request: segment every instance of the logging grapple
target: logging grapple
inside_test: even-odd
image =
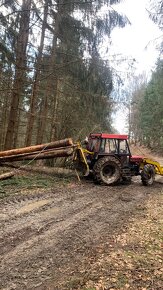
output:
[[[99,184],[102,183],[108,185],[115,184],[120,181],[130,182],[133,176],[138,176],[140,174],[143,185],[152,185],[155,179],[155,174],[159,174],[163,176],[163,167],[157,162],[147,158],[144,158],[144,156],[133,156],[130,151],[127,135],[120,135],[100,133],[95,134],[91,133],[89,136],[84,148],[79,142],[74,151],[74,158],[73,158],[76,169],[82,171],[85,176],[92,175],[95,182]]]

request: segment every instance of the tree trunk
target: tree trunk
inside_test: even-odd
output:
[[[18,134],[20,119],[20,113],[21,113],[19,109],[18,109],[16,121],[15,126],[15,132],[13,140],[13,148],[16,148],[17,147],[18,139]]]
[[[33,158],[37,155],[41,155],[39,154],[44,153],[44,155],[52,153],[57,154],[58,151],[61,151],[59,152],[66,150],[72,149],[75,147],[71,146],[65,146],[67,147],[62,147],[49,149],[45,150],[47,149],[40,151],[35,151],[23,153],[15,154],[7,156],[0,157],[0,162],[5,162],[15,159],[13,160],[18,159],[22,158],[21,159],[21,161],[24,157],[24,161],[29,155],[31,158],[33,154]]]
[[[56,56],[57,45],[57,41],[59,37],[59,26],[64,9],[63,0],[60,0],[57,8],[57,12],[55,13],[54,20],[54,33],[53,38],[52,49],[50,58],[49,63],[49,71],[54,73],[52,73],[48,78],[47,85],[47,92],[48,94],[42,102],[42,107],[40,107],[40,115],[44,115],[45,117],[43,121],[41,121],[41,117],[39,117],[38,124],[37,139],[37,143],[43,142],[42,141],[42,139],[44,134],[46,130],[46,120],[47,112],[48,102],[51,96],[53,98],[53,102],[54,106],[52,106],[52,111],[53,109],[52,116],[53,120],[52,125],[53,130],[52,131],[52,135],[50,136],[50,140],[56,140],[56,120],[57,108],[58,104],[57,93],[58,75],[56,69],[56,60],[57,54]]]
[[[71,138],[66,138],[68,139],[59,140],[54,142],[38,145],[32,146],[16,149],[9,150],[0,152],[0,157],[3,157],[15,155],[26,153],[34,152],[44,150],[52,149],[56,148],[72,146],[73,144],[73,142]]]
[[[40,103],[38,116],[37,125],[37,133],[36,140],[36,144],[39,144],[41,139],[42,139],[41,136],[42,135],[41,128],[41,124],[43,120],[42,121],[43,112],[44,114],[43,109],[43,102],[44,104],[43,98]],[[45,118],[44,121],[45,122],[46,122]]]
[[[37,139],[36,143],[39,144],[43,142],[43,139],[46,127],[47,120],[48,106],[48,101],[47,96],[43,97],[46,99],[42,100],[42,104],[40,110],[39,122],[38,126]]]
[[[37,96],[39,89],[39,82],[41,65],[43,49],[44,47],[44,41],[46,28],[48,11],[48,6],[47,2],[45,2],[44,9],[44,16],[42,26],[41,34],[40,45],[38,51],[38,56],[36,61],[36,65],[35,72],[34,81],[33,85],[31,98],[30,103],[30,107],[28,121],[26,135],[25,146],[27,146],[31,145],[32,140],[33,124],[34,126],[35,114],[36,108]],[[39,142],[42,143],[42,142],[43,141]]]
[[[5,137],[7,128],[8,116],[9,101],[11,96],[9,95],[11,94],[6,94],[4,98],[4,105],[2,115],[2,128],[1,143],[2,145],[1,150],[4,150],[5,146]],[[8,83],[8,88],[10,91],[10,86]],[[11,78],[10,77],[9,81],[12,82]]]
[[[33,160],[47,159],[61,157],[65,157],[69,156],[73,154],[73,148],[61,148],[63,149],[58,149],[50,150],[46,152],[38,152],[34,154],[29,154],[24,156],[20,155],[11,156],[0,158],[0,161],[1,163],[15,161]]]
[[[26,51],[28,42],[29,30],[30,14],[31,4],[31,0],[23,0],[22,9],[21,7],[20,25],[16,46],[16,54],[15,75],[13,85],[13,90],[12,94],[11,105],[8,124],[6,136],[5,141],[5,148],[8,149],[13,147],[14,136],[16,135],[16,129],[19,103],[21,95],[23,91],[24,82],[26,69]]]
[[[59,79],[56,83],[56,91],[55,98],[54,98],[52,103],[53,113],[52,111],[53,116],[51,125],[50,138],[51,141],[55,140],[57,137],[57,114],[58,104],[59,94],[58,89]]]

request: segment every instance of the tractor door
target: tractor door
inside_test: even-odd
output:
[[[124,165],[124,166],[129,164],[129,160],[131,155],[129,148],[129,146],[127,140],[120,140],[122,139],[118,140],[118,154],[121,161],[122,165]]]

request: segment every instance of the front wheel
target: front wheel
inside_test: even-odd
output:
[[[107,185],[115,184],[120,178],[121,176],[121,164],[119,160],[115,157],[110,156],[107,156],[100,158],[95,164],[93,169],[94,173],[94,178],[96,183],[103,183]]]
[[[150,164],[146,164],[143,169],[141,173],[141,178],[143,185],[148,186],[148,185],[152,185],[155,179],[155,171],[154,166]]]

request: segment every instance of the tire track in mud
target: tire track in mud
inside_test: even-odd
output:
[[[42,195],[30,196],[25,196],[21,198],[19,197],[11,198],[11,200],[7,198],[7,201],[0,203],[0,208],[1,212],[0,219],[0,229],[2,226],[1,222],[5,221],[6,222],[11,219],[11,215],[12,217],[12,221],[15,220],[19,219],[19,212],[20,210],[21,216],[24,215],[28,214],[28,209],[29,207],[29,212],[33,213],[39,211],[41,206],[42,209],[46,209],[46,200],[48,204],[53,205],[54,202],[59,204],[64,202],[64,200],[67,200],[72,199],[71,196],[63,196],[62,192],[60,191],[56,193],[50,193]],[[27,208],[27,212],[23,212],[23,208]],[[36,207],[32,205],[36,203]],[[2,211],[3,212],[5,213],[3,215]],[[45,202],[45,204],[41,204]]]
[[[137,182],[127,186],[108,187],[104,186],[95,186],[90,182],[72,189],[61,190],[55,189],[53,193],[49,193],[34,197],[27,197],[24,201],[19,197],[20,202],[12,204],[9,198],[6,204],[1,204],[2,211],[7,214],[9,218],[5,220],[2,219],[3,227],[1,227],[1,268],[0,272],[1,282],[0,287],[5,287],[6,290],[15,289],[36,289],[47,289],[46,286],[53,281],[57,285],[64,284],[73,271],[79,272],[83,266],[83,262],[88,268],[89,261],[96,253],[96,249],[101,238],[109,239],[113,233],[121,228],[129,219],[134,213],[135,208],[139,206],[141,207],[148,198],[148,193],[156,193],[162,188],[160,184],[151,189],[142,186]],[[41,201],[50,200],[48,203],[23,213],[22,208],[33,202]],[[21,213],[16,215],[18,209]],[[52,290],[58,288],[48,288]]]
[[[26,212],[26,209],[28,209],[28,204],[23,206],[19,208],[19,211],[15,210],[16,214],[15,219],[15,223],[13,223],[14,219],[13,212],[12,215],[12,224],[8,224],[7,230],[3,228],[3,235],[0,240],[7,240],[10,244],[10,237],[14,245],[16,243],[23,242],[22,238],[18,240],[16,237],[21,234],[21,225],[22,223],[22,232],[24,232],[24,240],[26,240],[28,236],[30,237],[32,236],[31,232],[34,235],[41,233],[46,230],[54,224],[64,221],[73,215],[79,214],[81,210],[84,211],[88,208],[93,209],[93,202],[87,201],[85,196],[81,192],[77,202],[73,202],[71,197],[71,209],[68,204],[68,207],[64,206],[64,219],[63,214],[61,210],[59,210],[59,205],[61,208],[61,200],[63,204],[63,197],[56,198],[55,202],[51,202],[47,199],[41,200],[45,203],[50,203],[48,205],[39,207],[41,201],[39,201],[38,207],[34,210],[30,208],[32,211],[29,216],[29,211]],[[25,230],[24,225],[26,224],[28,225],[27,230],[28,235],[23,231]],[[21,217],[18,215],[17,217],[17,213],[22,213]],[[34,217],[34,221],[31,222],[31,217]],[[17,233],[17,226],[19,226],[19,230]],[[51,216],[57,214],[54,218]],[[25,212],[22,211],[25,207]],[[68,201],[65,197],[64,200]],[[19,225],[19,220],[21,223]],[[1,247],[4,245],[2,243]],[[80,210],[81,205],[82,209]],[[12,230],[15,228],[15,231]],[[56,206],[57,203],[57,208]],[[30,232],[29,230],[30,227]]]
[[[3,228],[4,230],[4,224],[6,225],[11,224],[10,221],[12,218],[12,226],[20,220],[24,224],[22,220],[27,218],[31,215],[35,215],[35,219],[37,216],[37,212],[39,216],[40,215],[40,211],[45,211],[50,208],[54,208],[54,206],[57,208],[62,208],[65,204],[70,205],[71,209],[73,207],[78,208],[78,204],[86,203],[89,202],[92,197],[90,195],[89,190],[83,190],[85,191],[80,190],[79,194],[78,192],[72,190],[63,195],[63,191],[61,192],[48,193],[48,194],[41,196],[37,196],[28,197],[28,196],[20,200],[20,198],[19,198],[17,203],[15,203],[15,199],[8,200],[8,202],[4,204],[2,203],[0,206],[1,211],[0,222],[0,229]],[[114,194],[115,188],[112,188],[112,194],[109,190],[110,198],[111,198],[111,194],[113,198],[115,198]],[[106,189],[106,188],[102,189],[105,193]],[[96,200],[100,197],[96,196]],[[20,218],[19,214],[20,216],[21,214],[21,220]],[[29,212],[30,214],[29,216],[28,214]],[[23,211],[24,208],[24,213]]]
[[[100,206],[101,209],[102,205],[101,203],[95,205],[91,204],[86,205],[86,206],[74,213],[74,212],[70,214],[64,219],[57,222],[55,220],[50,222],[50,224],[46,223],[46,225],[39,229],[38,230],[39,237],[35,236],[30,239],[30,243],[28,243],[28,251],[27,255],[29,259],[31,254],[32,256],[33,254],[33,249],[36,255],[37,250],[39,253],[38,240],[41,242],[43,241],[42,248],[42,250],[44,250],[48,247],[52,247],[52,243],[54,246],[55,240],[57,243],[57,233],[61,234],[63,232],[71,226],[77,223],[83,218],[89,216],[91,212],[95,212]],[[17,257],[17,260],[24,252],[24,257],[26,256],[26,252],[25,254],[24,251],[26,247],[26,241],[24,242],[23,240],[23,242],[10,253],[10,252],[3,256],[4,261],[8,261],[9,262],[13,258]]]
[[[56,230],[56,227],[60,226],[60,223],[64,223],[67,219],[71,218],[72,214],[73,216],[80,215],[80,211],[85,211],[85,214],[87,212],[87,208],[93,208],[92,202],[90,202],[81,208],[83,209],[77,208],[72,212],[67,212],[63,219],[63,215],[56,216],[52,217],[52,213],[53,214],[59,213],[59,208],[50,207],[49,209],[47,208],[41,212],[37,213],[38,218],[39,220],[39,224],[38,222],[37,226],[33,226],[33,222],[29,223],[27,219],[26,220],[27,227],[22,227],[22,229],[17,230],[15,226],[15,231],[13,231],[13,225],[9,228],[8,233],[4,232],[2,237],[1,235],[0,242],[0,249],[5,245],[6,247],[7,241],[10,245],[10,242],[14,243],[15,240],[15,242],[14,246],[16,246],[16,242],[18,244],[21,242],[25,241],[35,235],[41,235],[54,225],[57,224],[55,227]],[[36,219],[36,214],[35,216],[35,221]],[[25,225],[24,221],[23,224]],[[16,238],[19,237],[18,239]]]
[[[7,263],[7,267],[16,269],[15,268],[15,264],[19,264],[19,258],[21,263],[22,257],[23,255],[23,261],[27,264],[25,268],[26,268],[31,259],[34,261],[36,256],[36,260],[41,254],[41,252],[47,250],[47,248],[55,248],[60,241],[62,235],[64,235],[65,230],[67,230],[71,224],[71,227],[73,223],[78,223],[79,221],[82,217],[86,217],[91,212],[94,210],[92,204],[88,204],[87,209],[82,207],[82,213],[78,211],[78,213],[72,214],[72,217],[62,221],[56,226],[56,224],[51,226],[47,231],[45,226],[44,232],[46,229],[46,232],[42,234],[42,228],[41,230],[38,239],[36,236],[28,241],[28,244],[24,243],[22,243],[15,249],[10,253],[10,252],[3,256],[3,260],[2,265],[3,269],[5,269],[5,263]],[[4,278],[6,272],[5,270],[3,273],[2,272]],[[101,207],[101,205],[95,205],[95,209],[99,206]],[[57,239],[57,235],[59,232],[59,240]],[[6,277],[4,280],[8,279]],[[21,272],[21,269],[18,271]],[[41,247],[40,249],[40,245],[41,243]],[[15,277],[15,272],[14,275]]]
[[[26,240],[28,236],[30,237],[32,232],[34,235],[43,232],[43,229],[47,229],[51,224],[60,222],[67,218],[76,212],[80,212],[80,208],[75,204],[72,206],[75,207],[74,212],[67,212],[67,217],[65,212],[65,218],[63,220],[61,211],[60,209],[65,199],[68,203],[69,197],[71,201],[73,199],[68,196],[64,197],[60,196],[55,198],[55,197],[48,199],[42,199],[35,197],[31,204],[31,199],[24,200],[23,204],[19,202],[19,207],[15,206],[15,204],[13,208],[10,203],[7,206],[9,217],[6,212],[8,219],[1,221],[1,232],[0,247],[2,248],[7,242],[11,245],[10,241],[15,245],[16,242],[22,242],[23,235],[21,239],[17,239],[17,236],[21,235],[21,230],[24,234],[24,240]],[[86,205],[92,207],[90,203]],[[79,205],[82,202],[78,200]],[[28,225],[26,228],[24,225]],[[12,218],[12,223],[10,222]],[[17,232],[17,227],[19,229]],[[25,227],[27,230],[25,232]],[[82,198],[82,196],[79,197]],[[66,209],[67,210],[70,208]],[[30,227],[30,232],[29,230]],[[64,210],[65,211],[65,207]]]

